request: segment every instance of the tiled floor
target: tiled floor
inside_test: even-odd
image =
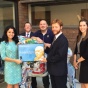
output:
[[[42,79],[39,77],[37,77],[37,80],[38,88],[45,88],[43,86]],[[2,82],[4,83],[0,83],[0,88],[6,88],[6,83]],[[81,88],[80,83],[76,83],[76,88]],[[51,86],[49,87],[51,88]],[[69,88],[69,87],[68,86],[68,88]]]

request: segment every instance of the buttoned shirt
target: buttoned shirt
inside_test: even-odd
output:
[[[55,39],[57,39],[62,33],[61,31],[59,34],[55,35]]]
[[[26,37],[30,37],[30,33],[32,32],[27,33],[26,31]]]
[[[38,37],[44,41],[46,43],[47,43],[51,44],[53,41],[54,35],[52,31],[50,30],[52,29],[47,29],[47,30],[46,34],[43,35],[41,31],[42,30],[37,30],[39,31],[35,32],[34,36],[37,37]],[[46,52],[48,55],[49,51],[49,48],[46,48],[45,50],[45,54]]]

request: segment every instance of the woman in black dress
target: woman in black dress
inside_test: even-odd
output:
[[[79,67],[79,62],[80,64],[80,68],[79,81],[81,84],[81,88],[88,88],[88,21],[85,19],[83,19],[79,21],[79,32],[78,33],[76,45],[74,53],[74,65],[75,69],[78,69]],[[77,54],[81,55],[80,56],[77,61]]]

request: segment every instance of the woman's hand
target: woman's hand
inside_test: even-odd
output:
[[[17,45],[22,44],[21,42],[18,42]]]
[[[18,59],[15,59],[15,63],[20,64],[22,63],[22,61]]]
[[[76,70],[77,68],[78,70],[78,66],[79,66],[77,62],[75,61],[74,60],[73,64]]]
[[[73,65],[75,69],[78,69],[79,66],[77,62],[77,56],[78,55],[74,54],[74,58]]]

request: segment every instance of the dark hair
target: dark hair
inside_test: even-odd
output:
[[[2,37],[2,41],[5,41],[6,43],[10,41],[8,41],[7,32],[10,28],[13,29],[14,33],[13,41],[17,44],[18,43],[18,39],[16,29],[12,26],[7,26],[4,31],[4,33]]]
[[[51,24],[53,24],[57,23],[61,26],[63,26],[63,25],[62,21],[58,19],[54,19]]]
[[[82,35],[82,33],[78,27],[78,31],[77,42],[79,42]],[[85,22],[88,27],[88,20],[84,19],[81,19],[79,22],[79,26],[80,24],[80,22]],[[88,30],[87,28],[86,35],[83,39],[84,40],[88,38]]]

